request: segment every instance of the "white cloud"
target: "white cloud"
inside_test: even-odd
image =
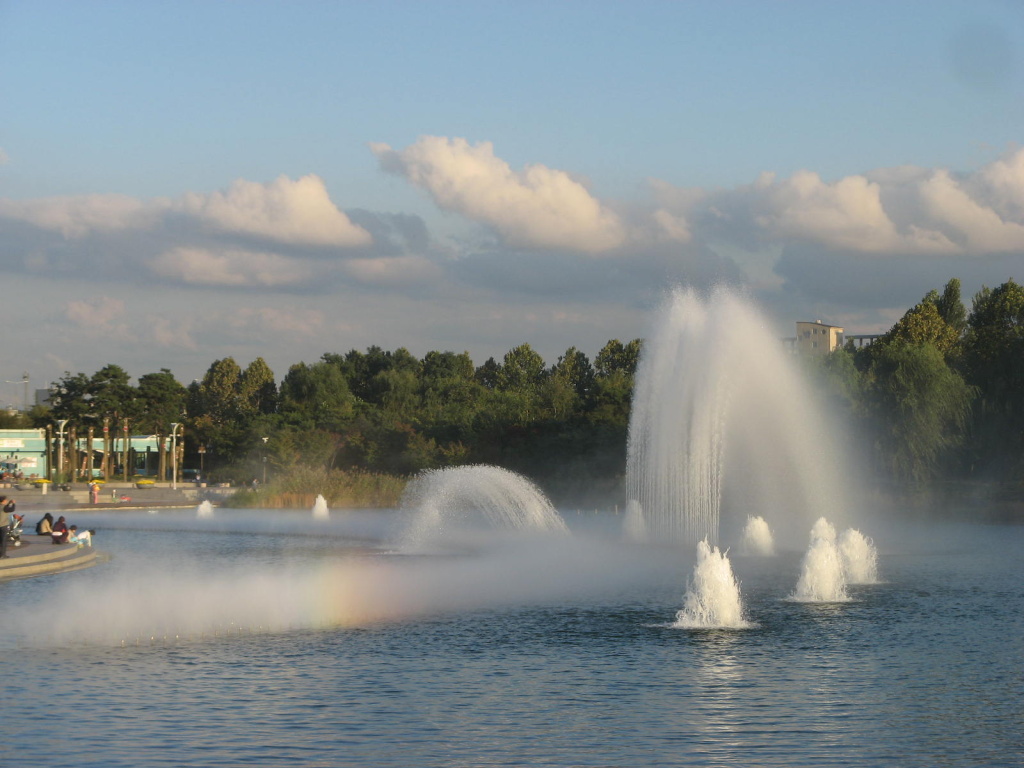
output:
[[[249,341],[254,333],[264,337],[278,338],[283,337],[314,337],[319,335],[324,325],[324,313],[318,310],[304,309],[284,309],[272,307],[242,308],[224,316],[222,320],[225,327]]]
[[[384,144],[370,144],[383,169],[403,176],[428,192],[440,208],[456,212],[494,228],[508,244],[519,247],[552,249],[597,253],[617,248],[625,242],[626,231],[618,216],[590,194],[585,187],[565,173],[536,163],[516,172],[504,161],[494,155],[492,143],[484,142],[472,145],[464,139],[427,136],[400,152]]]
[[[71,301],[67,303],[65,310],[66,317],[75,325],[100,329],[109,328],[114,321],[124,316],[125,312],[125,305],[122,300],[109,297],[101,297],[96,299],[87,301]]]
[[[925,209],[941,227],[952,231],[955,238],[961,242],[963,251],[975,253],[1002,252],[1024,250],[1024,224],[1005,220],[993,208],[971,197],[965,188],[956,182],[947,171],[936,171],[930,178],[920,184],[919,190]],[[1016,182],[1024,181],[1024,173]]]
[[[126,321],[126,312],[124,300],[103,296],[89,300],[74,300],[66,303],[64,313],[66,319],[77,332],[88,338],[102,338],[113,341],[131,340],[133,336]]]
[[[200,219],[205,225],[217,231],[262,237],[283,243],[319,246],[352,247],[371,244],[371,237],[367,231],[351,222],[331,201],[323,181],[315,175],[307,175],[295,181],[283,176],[266,185],[238,179],[225,191],[202,194],[192,193],[186,194],[180,204],[181,210]]]
[[[65,238],[82,238],[90,235],[133,230],[156,230],[162,225],[175,233],[180,232],[180,218],[196,227],[217,233],[265,239],[279,245],[349,248],[368,245],[373,241],[369,232],[354,223],[332,203],[321,178],[310,175],[293,181],[283,176],[267,184],[238,180],[225,191],[206,193],[187,193],[177,200],[161,198],[145,201],[122,195],[93,195],[46,198],[28,201],[0,200],[0,219],[26,223],[44,230],[60,232]]]
[[[150,268],[154,274],[192,285],[235,287],[253,286],[270,287],[283,287],[307,283],[312,278],[312,270],[300,262],[271,253],[254,252],[236,249],[214,251],[209,249],[180,247],[168,250],[151,261]]]
[[[342,267],[345,273],[358,282],[375,285],[405,286],[433,282],[442,274],[442,270],[437,264],[422,256],[408,255],[405,256],[357,259],[350,259],[343,262]]]
[[[59,232],[66,238],[78,238],[93,233],[105,233],[128,229],[139,229],[153,226],[159,219],[159,209],[163,206],[159,201],[148,204],[131,197],[120,195],[89,195],[85,196],[44,198],[24,201],[0,199],[0,219],[23,222],[44,230]]]

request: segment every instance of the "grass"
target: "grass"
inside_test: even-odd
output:
[[[240,508],[312,508],[318,495],[322,495],[331,508],[355,507],[372,508],[398,507],[407,482],[406,477],[361,471],[345,470],[328,470],[305,467],[298,467],[269,483],[258,491],[241,490],[225,500],[224,506]]]

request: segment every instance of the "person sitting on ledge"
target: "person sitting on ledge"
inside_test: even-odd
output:
[[[44,515],[36,525],[36,535],[48,535],[52,533],[53,525],[53,518],[51,513],[47,512]]]
[[[93,531],[89,530],[85,530],[79,533],[76,524],[69,527],[68,535],[68,541],[78,544],[80,547],[87,546],[92,547],[91,537],[92,538]]]
[[[62,544],[67,543],[69,537],[69,533],[64,516],[59,516],[57,522],[53,524],[51,532],[52,544]]]

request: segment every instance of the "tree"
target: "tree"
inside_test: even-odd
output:
[[[975,296],[964,340],[963,368],[969,381],[979,388],[979,406],[977,414],[973,455],[976,466],[984,467],[994,476],[1009,479],[1024,479],[1024,288],[1011,280],[994,289],[984,288]]]
[[[262,357],[257,357],[241,374],[238,384],[238,400],[240,413],[251,418],[257,415],[265,415],[274,413],[277,408],[278,395],[274,375],[272,371]]]
[[[175,378],[170,370],[163,368],[158,372],[146,374],[139,378],[137,392],[139,408],[139,415],[136,420],[136,430],[163,435],[169,432],[171,423],[182,421],[186,406],[187,390]]]
[[[943,458],[963,441],[974,391],[945,361],[940,351],[933,344],[903,344],[889,343],[878,351],[871,370],[870,407],[877,426],[879,455],[886,469],[896,480],[923,483],[934,477]]]
[[[944,357],[950,356],[956,349],[959,339],[959,333],[945,321],[939,311],[937,302],[939,298],[937,292],[933,291],[922,301],[906,312],[902,318],[883,336],[868,348],[872,353],[880,353],[883,348],[889,345],[913,345],[930,344],[940,351]]]
[[[939,314],[946,323],[960,336],[967,330],[967,313],[961,299],[961,285],[959,279],[953,278],[946,284],[943,294],[935,303]]]
[[[213,362],[199,384],[190,388],[189,409],[193,428],[197,433],[198,439],[218,456],[225,458],[233,456],[240,444],[244,433],[243,425],[240,420],[239,393],[242,370],[231,356]]]
[[[581,409],[584,403],[588,402],[593,393],[595,381],[595,372],[588,357],[574,347],[570,347],[551,369],[548,376],[548,398],[554,418],[559,419],[567,418]]]
[[[338,366],[328,362],[319,362],[312,365],[301,363],[291,366],[281,385],[280,397],[281,401],[280,412],[286,423],[297,428],[339,431],[351,420],[354,410],[354,399],[348,385],[347,380]]]

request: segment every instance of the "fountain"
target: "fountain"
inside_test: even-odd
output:
[[[697,546],[698,559],[694,569],[693,580],[684,598],[684,606],[677,614],[673,627],[690,629],[701,628],[748,628],[754,625],[744,619],[739,587],[726,554],[703,539]]]
[[[739,511],[756,509],[770,516],[794,540],[816,511],[826,509],[833,515],[843,515],[842,463],[836,443],[825,425],[816,402],[780,341],[751,304],[728,290],[718,290],[706,301],[691,290],[676,289],[664,305],[645,344],[637,371],[629,433],[626,484],[627,498],[637,503],[645,525],[632,527],[657,541],[717,542],[722,511],[731,512],[736,530]]]
[[[789,599],[798,602],[814,602],[818,603],[845,602],[850,599],[846,591],[846,582],[841,555],[835,541],[835,529],[825,518],[819,518],[812,530],[811,543],[801,563],[801,573],[794,592]]]
[[[760,516],[748,516],[746,525],[744,529],[741,546],[744,554],[760,556],[770,556],[774,554],[774,542],[771,530],[764,518]]]
[[[313,505],[312,512],[314,519],[324,520],[329,519],[330,513],[326,500],[322,494],[318,494]]]
[[[877,567],[877,552],[871,539],[863,535],[860,531],[851,528],[844,531],[838,539],[838,548],[841,555],[847,582],[853,584],[873,584],[878,582]]]
[[[819,517],[816,521],[811,530],[810,538],[812,542],[816,539],[823,539],[834,543],[836,540],[836,532],[834,526],[824,517]]]
[[[198,505],[196,513],[197,518],[213,518],[213,506],[209,500],[204,500]]]
[[[422,472],[408,484],[400,506],[413,515],[404,535],[405,543],[413,545],[444,535],[453,529],[466,530],[484,525],[492,529],[522,531],[547,531],[562,533],[567,531],[565,523],[543,493],[527,479],[511,471],[489,465],[470,465]]]

